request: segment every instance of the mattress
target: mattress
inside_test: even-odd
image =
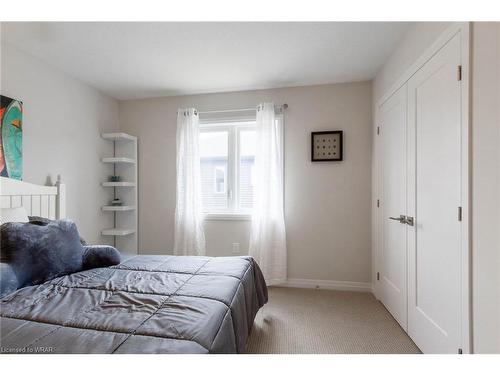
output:
[[[0,302],[0,353],[243,353],[256,313],[267,301],[267,287],[257,263],[250,257],[218,257],[134,256],[116,266],[89,270],[57,278],[42,284],[23,288],[3,298]]]

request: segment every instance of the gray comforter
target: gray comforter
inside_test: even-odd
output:
[[[118,266],[89,270],[54,279],[43,284],[23,288],[3,298],[0,304],[1,353],[243,353],[257,311],[267,302],[267,289],[260,269],[251,257],[229,257],[225,258],[158,256],[136,256],[126,260]]]

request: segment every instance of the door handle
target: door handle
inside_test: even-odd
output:
[[[414,218],[410,216],[406,216],[405,219],[405,223],[410,226],[414,226]]]
[[[398,216],[400,217],[389,217],[389,219],[393,220],[398,221],[403,224],[407,223],[406,222],[406,217],[403,215]]]
[[[414,218],[410,216],[401,215],[398,217],[389,217],[389,219],[397,221],[403,224],[406,224],[410,226],[414,226]]]

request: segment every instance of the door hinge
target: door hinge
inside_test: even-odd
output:
[[[377,273],[377,281],[381,280],[380,279],[380,275],[378,271]]]
[[[460,205],[458,208],[458,221],[462,221],[462,208]]]
[[[379,206],[380,208],[380,202],[378,198],[377,200],[377,204],[376,202],[378,208]]]
[[[458,65],[457,70],[457,80],[460,81],[462,80],[462,65]]]
[[[460,347],[458,350],[458,354],[463,354],[462,350]]]
[[[380,133],[380,128],[381,127],[377,126],[377,135],[381,134]]]

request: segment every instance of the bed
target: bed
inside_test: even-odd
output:
[[[91,269],[59,277],[38,285],[24,287],[2,298],[0,302],[0,350],[4,353],[243,353],[256,313],[267,301],[267,288],[259,267],[251,257],[191,257],[138,255],[126,258],[116,266]],[[21,204],[31,213],[58,219],[64,217],[64,184],[59,182],[56,187],[39,186],[2,178],[1,207],[14,207]]]

